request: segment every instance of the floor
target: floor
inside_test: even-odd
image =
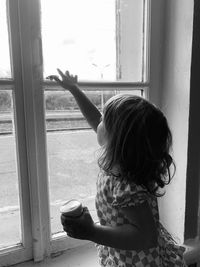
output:
[[[99,267],[98,261],[96,248],[95,248],[94,244],[89,244],[79,248],[73,249],[69,251],[60,256],[46,260],[45,261],[45,262],[36,263],[32,262],[27,262],[20,264],[15,265],[15,267],[66,267]]]

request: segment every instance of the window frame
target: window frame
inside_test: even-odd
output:
[[[0,265],[3,266],[8,264],[13,264],[24,261],[33,257],[32,252],[32,237],[30,228],[31,222],[30,210],[29,191],[29,184],[27,179],[28,175],[28,166],[26,153],[27,149],[25,128],[24,120],[22,119],[24,116],[24,112],[23,93],[22,91],[23,85],[21,77],[22,71],[20,41],[19,35],[16,33],[20,32],[18,22],[19,18],[17,2],[13,1],[12,5],[10,5],[10,2],[7,2],[7,10],[10,15],[8,17],[8,32],[12,38],[10,41],[10,48],[12,56],[12,73],[15,78],[13,79],[8,79],[0,80],[0,89],[4,90],[8,90],[12,91],[14,104],[14,115],[15,129],[17,166],[18,176],[19,182],[20,204],[20,210],[22,230],[22,244],[17,244],[13,246],[7,248],[1,251],[1,261]],[[17,94],[14,92],[18,92]]]
[[[32,1],[14,0],[8,0],[7,4],[10,45],[12,65],[12,73],[13,79],[5,79],[0,82],[1,87],[13,90],[15,111],[16,143],[17,141],[17,157],[19,177],[20,197],[20,206],[22,226],[22,244],[18,244],[5,249],[1,250],[1,261],[0,266],[22,262],[33,258],[38,261],[44,258],[49,243],[47,238],[48,226],[45,222],[49,220],[48,206],[46,206],[48,195],[47,185],[47,181],[41,177],[45,177],[45,170],[48,168],[40,168],[38,162],[42,160],[45,165],[44,151],[45,147],[38,142],[44,142],[41,137],[45,137],[42,117],[37,113],[41,111],[38,106],[42,107],[42,91],[40,86],[38,86],[39,80],[36,76],[39,73],[36,67],[37,61],[40,57],[37,53],[38,40],[35,36],[30,34],[31,24],[29,13],[28,8],[37,8],[37,1]],[[36,116],[39,121],[41,125],[36,125]],[[40,102],[36,109],[35,100]],[[34,34],[38,33],[35,28]],[[35,12],[34,15],[35,17],[38,12]]]

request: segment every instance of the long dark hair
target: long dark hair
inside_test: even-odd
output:
[[[170,167],[172,164],[174,168],[175,173],[175,164],[169,152],[172,145],[172,135],[165,117],[163,113],[156,107],[148,101],[140,97],[131,95],[124,94],[112,97],[105,105],[103,113],[103,120],[107,135],[107,141],[105,146],[103,146],[102,154],[99,158],[98,163],[102,170],[108,175],[119,176],[128,181],[132,181],[139,185],[144,186],[151,193],[157,196],[160,196],[164,194],[158,193],[159,189],[170,183],[172,177]],[[118,174],[112,170],[117,166],[119,170]]]

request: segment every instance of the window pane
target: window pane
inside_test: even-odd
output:
[[[43,47],[44,69],[44,77],[54,73],[58,67],[64,70],[70,70],[72,73],[77,74],[80,80],[95,81],[114,81],[119,80],[127,82],[137,82],[143,81],[144,76],[145,48],[145,43],[146,34],[144,24],[145,15],[144,1],[138,0],[45,0],[41,0],[42,16],[42,35]]]
[[[45,77],[50,74],[55,73],[56,68],[60,68],[64,70],[69,69],[72,73],[76,73],[79,77],[80,80],[116,80],[116,42],[115,33],[116,31],[115,0],[41,0],[42,12],[42,37],[43,45],[44,73]]]
[[[69,93],[57,92],[45,92],[46,108],[46,123],[48,132],[47,135],[47,147],[48,155],[50,202],[51,224],[52,234],[62,231],[62,227],[60,221],[59,207],[66,201],[73,198],[79,199],[84,205],[88,206],[94,219],[96,219],[95,203],[94,199],[96,191],[96,179],[98,171],[96,156],[98,149],[96,138],[96,134],[91,130],[79,110],[73,98]],[[96,103],[101,107],[101,96],[99,92],[90,92],[88,96],[92,99],[97,98]]]
[[[78,131],[72,131],[49,133],[47,135],[49,168],[50,190],[50,201],[51,223],[52,234],[63,230],[60,221],[59,207],[68,200],[73,199],[79,199],[82,203],[88,207],[92,214],[93,218],[97,217],[94,204],[94,200],[96,189],[96,180],[98,169],[95,158],[95,151],[98,149],[95,134],[90,130],[82,130]]]
[[[118,53],[119,75],[119,80],[126,82],[139,82],[143,81],[144,71],[147,71],[143,69],[145,59],[144,57],[145,53],[145,47],[144,47],[146,35],[144,31],[144,16],[148,15],[144,13],[144,1],[140,0],[119,0],[117,6],[119,17],[118,26],[119,30]]]
[[[0,152],[1,150],[0,157],[0,218],[0,248],[20,243],[21,239],[21,223],[20,219],[19,196],[18,177],[17,173],[16,154],[16,142],[14,132],[14,121],[12,99],[12,91],[0,91]]]
[[[11,77],[10,58],[9,51],[8,32],[7,22],[6,9],[6,0],[1,0],[0,3],[0,41],[1,39],[0,46],[0,78],[9,78]]]

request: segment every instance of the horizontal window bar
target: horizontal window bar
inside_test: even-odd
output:
[[[5,90],[12,90],[13,89],[14,81],[11,79],[0,79],[0,89]]]
[[[123,91],[132,90],[140,90],[144,92],[148,87],[149,89],[149,83],[124,83],[120,82],[106,83],[86,83],[80,82],[82,83],[78,83],[78,85],[82,90],[89,91],[93,91],[97,90],[108,91],[112,89]],[[44,90],[49,91],[59,91],[63,90],[61,86],[60,86],[55,82],[43,82],[43,86]],[[0,80],[0,90],[13,90],[14,85],[14,81],[10,80]]]
[[[149,83],[140,82],[136,83],[132,82],[100,82],[79,82],[78,85],[81,89],[89,91],[99,90],[99,89],[104,91],[107,90],[116,89],[125,90],[145,90],[145,88],[149,87]],[[43,86],[45,90],[61,90],[61,86],[59,85],[55,82],[48,81],[43,83]]]

